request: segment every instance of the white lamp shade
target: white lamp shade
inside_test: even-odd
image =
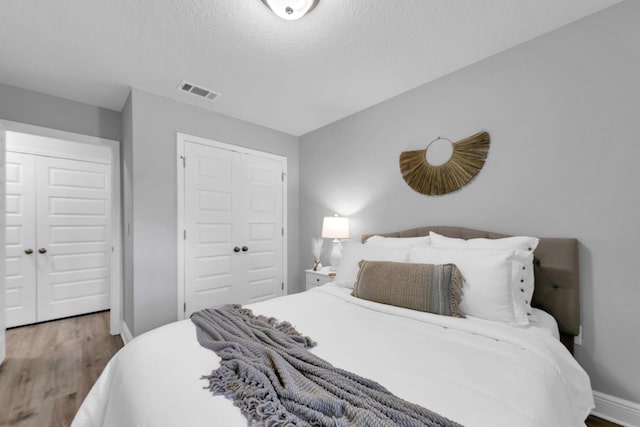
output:
[[[321,236],[324,238],[341,239],[349,238],[349,227],[348,218],[344,217],[332,216],[334,217],[324,217],[323,222],[322,232]]]
[[[318,1],[319,0],[262,0],[278,17],[288,20],[296,20],[302,17],[315,7]]]

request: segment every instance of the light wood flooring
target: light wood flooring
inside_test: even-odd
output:
[[[0,426],[35,427],[68,427],[78,408],[108,361],[123,345],[121,338],[109,336],[109,311],[91,314],[6,330],[7,357],[0,367]]]
[[[0,427],[10,426],[23,427],[68,427],[78,408],[108,361],[123,345],[121,338],[109,336],[109,311],[97,313],[6,330],[7,359],[0,367]],[[619,425],[590,416],[587,422],[587,427],[615,427]]]

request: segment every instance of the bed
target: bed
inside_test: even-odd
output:
[[[519,327],[471,316],[463,319],[422,312],[356,298],[350,289],[332,283],[304,292],[249,305],[253,312],[289,321],[303,334],[311,337],[319,343],[310,351],[335,365],[378,382],[399,397],[427,408],[466,426],[581,427],[594,405],[588,376],[572,357],[573,341],[579,330],[578,248],[576,239],[542,238],[534,252],[535,284],[530,326]],[[195,325],[188,319],[161,327],[135,338],[111,360],[83,403],[73,422],[72,427],[99,426],[246,426],[248,422],[232,402],[221,396],[212,396],[201,377],[219,367],[219,356],[197,343]],[[422,227],[378,236],[405,238],[428,235],[431,231],[454,238],[473,239],[478,238],[501,239],[509,236],[455,227]],[[363,242],[373,235],[362,235]]]

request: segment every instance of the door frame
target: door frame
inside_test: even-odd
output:
[[[6,355],[5,333],[6,325],[6,312],[5,307],[6,303],[5,280],[5,267],[6,263],[5,250],[6,243],[5,240],[6,218],[5,192],[6,182],[5,149],[5,135],[6,127],[3,121],[0,121],[0,211],[0,260],[3,260],[0,264],[0,365],[4,362]]]
[[[282,184],[283,195],[282,199],[283,225],[284,233],[282,242],[283,246],[283,269],[284,295],[288,294],[288,230],[287,193],[288,185],[287,158],[283,156],[230,144],[183,133],[177,132],[176,142],[177,154],[176,158],[177,176],[177,271],[177,319],[181,320],[185,318],[184,306],[185,302],[185,241],[184,237],[185,229],[185,215],[184,211],[185,201],[185,193],[184,189],[185,181],[184,159],[185,143],[190,142],[205,145],[210,147],[282,161],[283,167],[283,177]]]
[[[122,247],[120,170],[120,141],[86,135],[4,120],[0,120],[0,125],[4,127],[3,131],[13,131],[86,144],[102,146],[110,149],[111,155],[111,184],[112,188],[111,199],[111,237],[112,247],[110,264],[111,268],[110,285],[110,335],[117,335],[121,333],[123,316],[122,286]],[[3,156],[6,151],[6,141],[2,148]],[[4,280],[0,290],[4,293]]]

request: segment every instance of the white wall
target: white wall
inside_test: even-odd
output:
[[[125,125],[130,122],[132,128],[130,142],[125,131],[123,144],[124,162],[123,171],[131,172],[131,217],[127,218],[129,207],[125,206],[125,226],[131,221],[132,245],[129,252],[125,253],[125,262],[132,270],[132,282],[125,280],[125,287],[133,286],[123,294],[132,296],[132,311],[128,310],[125,300],[125,321],[134,336],[153,328],[176,320],[177,302],[177,211],[176,131],[288,157],[288,228],[287,232],[288,252],[288,278],[290,291],[301,290],[303,285],[298,254],[299,250],[298,217],[298,141],[296,137],[139,90],[133,88],[130,100],[130,118],[124,118]],[[128,199],[125,188],[125,205]],[[129,320],[127,312],[134,317]]]
[[[576,350],[577,359],[589,373],[595,390],[640,403],[640,346],[638,340],[640,325],[637,303],[640,299],[640,281],[637,268],[640,243],[640,199],[637,192],[640,181],[640,133],[638,128],[640,89],[640,2],[625,2],[301,137],[300,158],[301,254],[304,267],[311,264],[310,244],[312,236],[319,236],[322,216],[335,212],[350,216],[353,237],[365,232],[385,232],[425,225],[454,225],[504,233],[578,238],[580,245],[583,345]],[[415,192],[405,184],[399,171],[398,158],[401,151],[424,148],[437,135],[458,140],[481,130],[489,131],[493,140],[485,167],[471,184],[454,194],[431,198]]]

